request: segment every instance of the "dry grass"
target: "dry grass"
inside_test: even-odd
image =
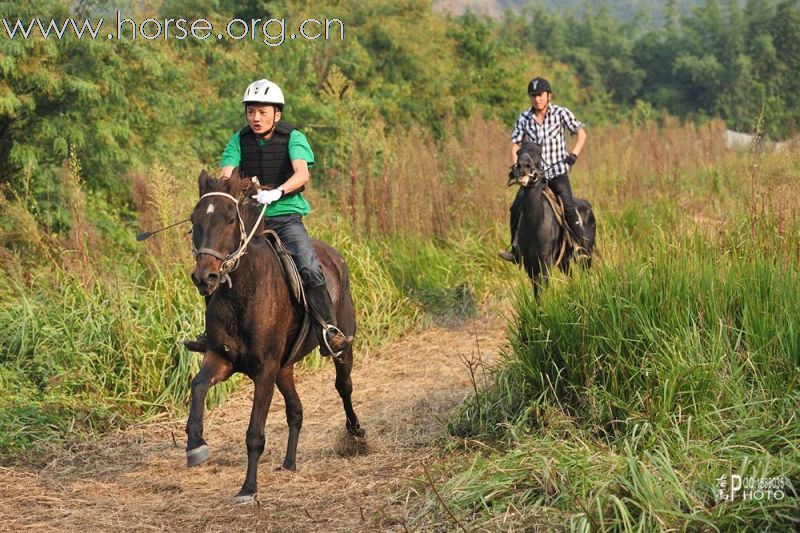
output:
[[[88,286],[94,278],[95,273],[90,250],[96,250],[98,243],[97,237],[87,218],[86,201],[82,185],[80,164],[73,146],[70,151],[70,155],[63,165],[61,175],[61,184],[69,214],[70,228],[67,248],[62,251],[62,261],[65,268],[73,273],[80,279],[84,286]]]
[[[357,141],[351,154],[349,173],[346,179],[334,173],[331,178],[348,184],[346,192],[339,195],[341,213],[348,213],[352,232],[359,235],[374,236],[423,236],[444,239],[465,228],[485,228],[507,217],[508,196],[505,192],[505,178],[509,163],[509,150],[497,150],[497,146],[504,146],[508,132],[505,127],[485,120],[478,114],[459,124],[449,123],[445,126],[445,143],[437,143],[427,134],[415,128],[398,133],[386,134],[379,122],[364,136],[370,143]]]
[[[65,450],[54,450],[44,468],[0,468],[0,530],[83,531],[89,530],[320,531],[368,531],[403,530],[420,503],[417,497],[425,484],[422,463],[438,461],[433,440],[442,435],[445,416],[473,390],[468,370],[459,359],[478,350],[483,359],[493,358],[505,338],[501,322],[493,318],[451,330],[433,329],[391,345],[357,362],[354,372],[354,405],[368,436],[359,442],[343,437],[344,416],[333,383],[332,367],[316,372],[300,371],[297,384],[306,413],[298,451],[298,473],[274,472],[282,462],[286,433],[282,398],[276,394],[267,424],[267,448],[260,467],[258,504],[241,507],[231,505],[230,499],[243,481],[245,470],[245,433],[251,403],[252,387],[249,383],[233,399],[206,416],[206,437],[213,452],[209,462],[193,469],[184,468],[185,414],[122,431],[96,442]]]
[[[180,180],[173,175],[160,163],[155,163],[146,174],[135,173],[130,176],[134,201],[139,217],[140,227],[144,230],[151,231],[164,227],[189,216],[197,199],[197,192],[193,179],[184,177]],[[160,262],[175,262],[186,261],[188,257],[186,251],[189,247],[186,231],[190,225],[185,225],[159,233],[157,238],[151,238],[144,242],[149,252]]]
[[[335,209],[347,214],[353,236],[420,236],[447,239],[466,229],[480,231],[496,225],[506,226],[509,206],[515,190],[504,187],[510,158],[509,127],[483,119],[478,113],[467,120],[445,124],[445,142],[437,142],[419,129],[387,134],[377,121],[354,144],[344,175],[329,169],[328,181],[341,184]],[[723,145],[725,126],[718,120],[699,126],[666,116],[639,126],[623,124],[587,128],[589,136],[585,150],[570,176],[576,195],[590,200],[599,214],[619,212],[626,207],[663,201],[674,205],[701,226],[715,226],[754,206],[767,211],[773,208],[788,215],[792,209],[780,187],[796,183],[796,170],[787,171],[787,158],[793,158],[797,148],[790,146],[780,153],[756,155],[728,150]],[[752,171],[754,189],[742,188],[742,176]]]

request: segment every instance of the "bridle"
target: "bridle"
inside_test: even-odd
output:
[[[240,210],[240,201],[228,193],[220,192],[210,192],[201,196],[199,202],[208,197],[215,196],[220,196],[229,199],[235,203],[236,209],[236,214],[239,222],[240,234],[240,239],[238,248],[232,252],[224,254],[211,248],[204,248],[196,249],[192,240],[193,257],[196,259],[201,255],[206,254],[216,258],[222,261],[219,271],[219,276],[223,283],[227,282],[230,288],[232,284],[229,273],[236,269],[242,256],[246,253],[246,249],[253,237],[264,215],[267,205],[263,207],[249,234],[246,233],[243,219]]]
[[[530,173],[526,173],[522,176],[519,177],[509,182],[509,186],[515,183],[523,187],[531,187],[536,184],[539,178],[544,178],[547,169],[539,169],[531,156],[527,153],[522,153],[519,159],[528,158],[531,162],[531,168],[533,169]],[[519,160],[516,165],[520,165]]]

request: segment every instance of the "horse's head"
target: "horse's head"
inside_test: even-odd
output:
[[[544,182],[544,175],[542,155],[542,149],[538,144],[531,142],[524,142],[517,153],[517,163],[511,167],[509,174],[508,186],[516,184],[525,187],[532,187]]]
[[[247,180],[241,179],[236,171],[228,180],[216,179],[203,170],[200,174],[198,180],[200,199],[194,209],[190,218],[192,225],[192,239],[196,264],[191,277],[201,294],[210,295],[218,288],[222,278],[229,272],[232,255],[243,243],[245,232],[241,208],[241,203],[253,185]]]

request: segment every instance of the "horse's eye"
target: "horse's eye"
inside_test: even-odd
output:
[[[232,214],[231,216],[226,217],[226,223],[228,224],[232,224],[235,222],[235,218]]]

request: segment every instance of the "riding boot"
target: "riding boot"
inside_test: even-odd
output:
[[[519,250],[516,246],[512,245],[509,251],[504,250],[499,252],[498,255],[503,260],[510,262],[514,264],[519,264],[520,260]]]
[[[208,337],[206,331],[202,331],[194,340],[189,339],[182,341],[186,349],[193,352],[203,353],[207,351],[208,347]],[[206,296],[205,299],[206,307],[210,297]]]
[[[337,356],[343,351],[349,347],[350,341],[339,328],[335,326],[335,314],[332,301],[325,285],[316,286],[305,286],[306,292],[309,305],[318,327],[317,333],[319,338],[320,352],[323,356],[328,356],[332,355]]]
[[[577,261],[581,261],[589,259],[589,255],[584,234],[584,230],[574,197],[573,196],[569,179],[567,173],[553,178],[548,182],[548,186],[561,200],[564,211],[564,218],[575,243],[574,257]]]
[[[575,243],[575,248],[573,251],[574,260],[581,262],[587,261],[590,259],[590,255],[585,236],[583,226],[576,212],[575,215],[570,221],[570,217],[565,217]]]

